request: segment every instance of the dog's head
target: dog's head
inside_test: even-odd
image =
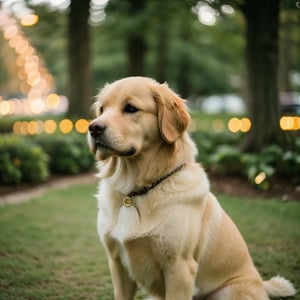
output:
[[[154,144],[164,143],[173,144],[183,133],[186,129],[190,121],[190,117],[184,105],[184,101],[177,95],[165,84],[159,84],[153,79],[142,77],[129,77],[117,81],[111,84],[106,84],[99,94],[96,102],[94,106],[96,117],[89,125],[88,140],[90,149],[95,155],[97,159],[103,160],[111,156],[133,157],[138,156],[141,152],[146,151]]]

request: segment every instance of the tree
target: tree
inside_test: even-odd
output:
[[[69,109],[69,114],[73,116],[82,117],[88,117],[90,114],[90,108],[92,96],[91,91],[90,43],[90,30],[88,22],[89,16],[90,0],[83,1],[79,0],[72,0],[70,6],[68,28],[68,87]]]
[[[143,75],[156,77],[160,81],[167,80],[174,89],[185,97],[223,93],[237,92],[240,87],[232,84],[231,78],[241,78],[243,67],[241,63],[242,51],[244,47],[243,30],[246,24],[246,55],[248,103],[253,127],[244,145],[245,149],[256,150],[271,142],[280,142],[278,88],[277,78],[278,70],[278,28],[279,0],[200,0],[221,11],[222,4],[229,4],[238,9],[235,18],[221,15],[216,26],[206,26],[196,21],[196,15],[191,15],[191,9],[196,7],[198,0],[167,0],[163,1],[113,0],[105,7],[106,17],[98,27],[93,27],[93,60],[93,74],[96,86],[100,87],[106,82],[130,75]],[[70,113],[74,115],[87,115],[91,98],[88,86],[90,86],[89,28],[87,23],[89,6],[88,1],[72,0],[69,18],[68,34],[69,48],[69,85]],[[31,33],[36,36],[34,43],[45,59],[49,68],[58,79],[59,90],[64,94],[64,55],[64,40],[57,42],[58,36],[61,40],[64,35],[63,25],[53,26],[55,14],[48,20],[41,17],[41,23],[48,26],[46,37],[56,42],[44,44],[45,31],[31,29]],[[291,62],[287,64],[289,74],[298,68],[299,28],[289,18],[288,26],[293,26],[293,32],[289,31],[294,47],[287,48]],[[298,9],[293,2],[291,8],[297,15]],[[286,1],[281,1],[281,6],[287,6]],[[61,25],[66,18],[61,15]]]
[[[133,75],[145,75],[144,64],[145,55],[147,47],[144,35],[145,23],[143,19],[145,12],[146,0],[128,0],[128,18],[135,23],[131,23],[130,29],[127,34],[127,45],[126,51],[127,49],[128,67],[128,75],[132,76]]]
[[[156,66],[155,74],[156,78],[159,82],[163,82],[167,81],[168,54],[169,49],[168,44],[169,46],[170,15],[169,10],[170,4],[167,0],[165,1],[153,1],[155,10],[154,11],[152,18],[155,18],[155,23],[153,24],[157,33],[156,36],[157,40],[156,49],[156,61],[155,68]]]
[[[179,62],[178,63],[179,70],[178,75],[177,82],[179,93],[182,97],[187,98],[190,92],[190,77],[191,61],[189,53],[189,49],[188,45],[191,44],[191,38],[192,24],[186,20],[190,16],[186,16],[186,13],[190,13],[189,11],[185,11],[185,15],[181,18],[180,27],[180,34],[179,32],[181,42],[183,45],[180,50]]]
[[[283,136],[279,126],[280,111],[279,100],[278,75],[279,59],[279,0],[236,0],[232,1],[222,0],[212,2],[212,6],[219,8],[224,4],[234,5],[241,10],[244,16],[246,27],[245,39],[246,41],[245,60],[246,66],[246,90],[248,110],[252,123],[252,127],[250,133],[246,137],[242,146],[243,150],[248,151],[258,151],[270,143],[282,143]]]
[[[280,19],[281,23],[280,34],[280,71],[279,78],[280,90],[284,92],[289,92],[293,90],[297,90],[297,83],[293,82],[292,78],[292,74],[298,70],[297,73],[299,73],[300,67],[300,59],[299,55],[300,37],[299,33],[300,23],[300,11],[295,2],[294,4],[292,0],[291,2],[281,2]],[[298,84],[298,92],[299,90],[299,82]]]
[[[280,110],[279,103],[278,75],[279,55],[279,40],[278,36],[279,26],[279,0],[245,0],[242,6],[242,11],[245,17],[246,25],[246,51],[245,55],[247,74],[246,81],[249,112],[252,123],[252,127],[250,133],[246,138],[243,147],[246,150],[255,151],[259,150],[264,146],[271,143],[281,143],[281,133],[279,125]]]
[[[220,18],[219,25],[210,27],[202,25],[198,22],[196,14],[191,13],[191,8],[183,0],[146,1],[144,8],[133,17],[129,13],[129,0],[116,0],[108,2],[108,6],[100,8],[105,12],[106,17],[96,26],[91,26],[92,65],[93,85],[95,89],[91,95],[96,95],[96,89],[106,83],[122,77],[135,74],[144,75],[156,78],[161,82],[166,81],[178,92],[185,96],[208,95],[214,93],[224,93],[236,91],[230,84],[229,78],[233,75],[239,76],[242,72],[241,55],[241,50],[243,46],[242,30],[240,24],[240,14],[236,23],[236,18]],[[84,80],[83,76],[79,74],[75,63],[74,66],[75,71],[68,71],[66,50],[67,24],[69,15],[44,5],[33,7],[40,17],[38,25],[31,28],[25,28],[28,35],[39,52],[45,60],[49,69],[56,79],[56,85],[60,94],[66,95],[67,78],[68,72],[77,77],[68,81],[79,87],[84,82],[75,83],[76,78]],[[128,55],[127,47],[129,38],[136,31],[140,31],[139,35],[144,39],[145,48],[136,47],[135,51],[143,51],[143,53]],[[68,96],[72,102],[69,109],[77,109],[82,112],[81,105],[77,104],[79,100],[72,101],[73,97]],[[183,30],[184,22],[188,22],[189,32],[188,42],[184,37]],[[143,65],[143,71],[133,72],[129,71],[129,60],[131,65],[136,64],[139,69]],[[77,40],[77,44],[89,45],[84,34],[82,43]],[[90,100],[90,96],[82,97],[83,101]],[[184,71],[184,62],[188,62],[188,68]],[[77,39],[78,31],[74,30],[76,34],[73,41]],[[189,84],[184,84],[180,77]],[[49,42],[45,44],[45,36]],[[88,109],[89,104],[83,106]]]

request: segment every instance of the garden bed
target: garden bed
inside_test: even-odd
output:
[[[261,190],[255,186],[251,185],[247,179],[242,177],[232,176],[211,175],[210,178],[211,183],[211,187],[214,192],[223,194],[228,195],[249,198],[259,197],[262,198],[277,198],[283,201],[287,201],[292,200],[300,201],[300,186],[288,180],[280,178],[272,178],[269,189],[267,190]]]

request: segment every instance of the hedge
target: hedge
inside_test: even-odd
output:
[[[88,148],[84,135],[77,134],[65,135],[61,134],[53,135],[39,135],[34,137],[26,136],[15,136],[11,134],[0,135],[0,184],[19,184],[24,182],[35,183],[46,181],[50,175],[63,174],[75,174],[87,171],[93,168],[94,164],[94,159]]]
[[[0,136],[0,183],[9,184],[17,184],[23,182],[41,182],[47,180],[49,175],[48,168],[48,155],[43,151],[41,147],[31,142],[27,138],[6,134]]]
[[[60,134],[50,135],[42,135],[21,137],[7,134],[0,135],[0,183],[9,184],[18,184],[22,182],[41,182],[47,180],[49,175],[62,174],[74,174],[90,170],[94,165],[94,158],[88,148],[85,136],[81,134],[73,134],[67,135]],[[268,180],[274,176],[287,177],[299,183],[300,165],[300,138],[295,138],[294,143],[284,148],[278,145],[271,145],[265,148],[259,153],[242,153],[239,147],[241,136],[229,134],[212,134],[198,131],[192,134],[198,148],[199,152],[197,159],[211,173],[243,176],[249,179],[250,182],[264,189],[268,188]],[[261,182],[257,183],[258,174],[262,174],[264,178]]]
[[[288,178],[296,183],[300,182],[299,173],[300,175],[300,137],[294,139],[293,143],[285,147],[275,144],[267,146],[257,153],[245,153],[240,150],[239,145],[241,141],[238,135],[233,136],[231,135],[202,133],[198,131],[192,135],[196,142],[199,153],[197,159],[209,172],[222,175],[226,174],[246,177],[252,183],[264,189],[269,188],[269,180],[275,176]],[[259,173],[263,175],[263,180],[257,180]]]
[[[85,135],[75,134],[67,135],[58,134],[56,135],[37,135],[34,139],[35,142],[39,144],[48,155],[49,157],[49,168],[51,173],[56,174],[74,174],[89,170],[93,167],[94,163],[94,158],[90,152],[87,145]]]

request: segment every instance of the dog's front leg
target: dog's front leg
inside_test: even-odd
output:
[[[121,261],[117,259],[116,260],[111,258],[109,260],[109,265],[113,283],[114,291],[114,296],[115,300],[133,300],[136,292],[137,284],[129,277],[127,272],[121,263]]]
[[[171,266],[166,270],[165,274],[166,292],[165,296],[165,300],[191,300],[193,296],[194,286],[195,279],[197,270],[197,263],[193,260],[188,261],[184,260],[181,260],[176,262],[173,266]]]

